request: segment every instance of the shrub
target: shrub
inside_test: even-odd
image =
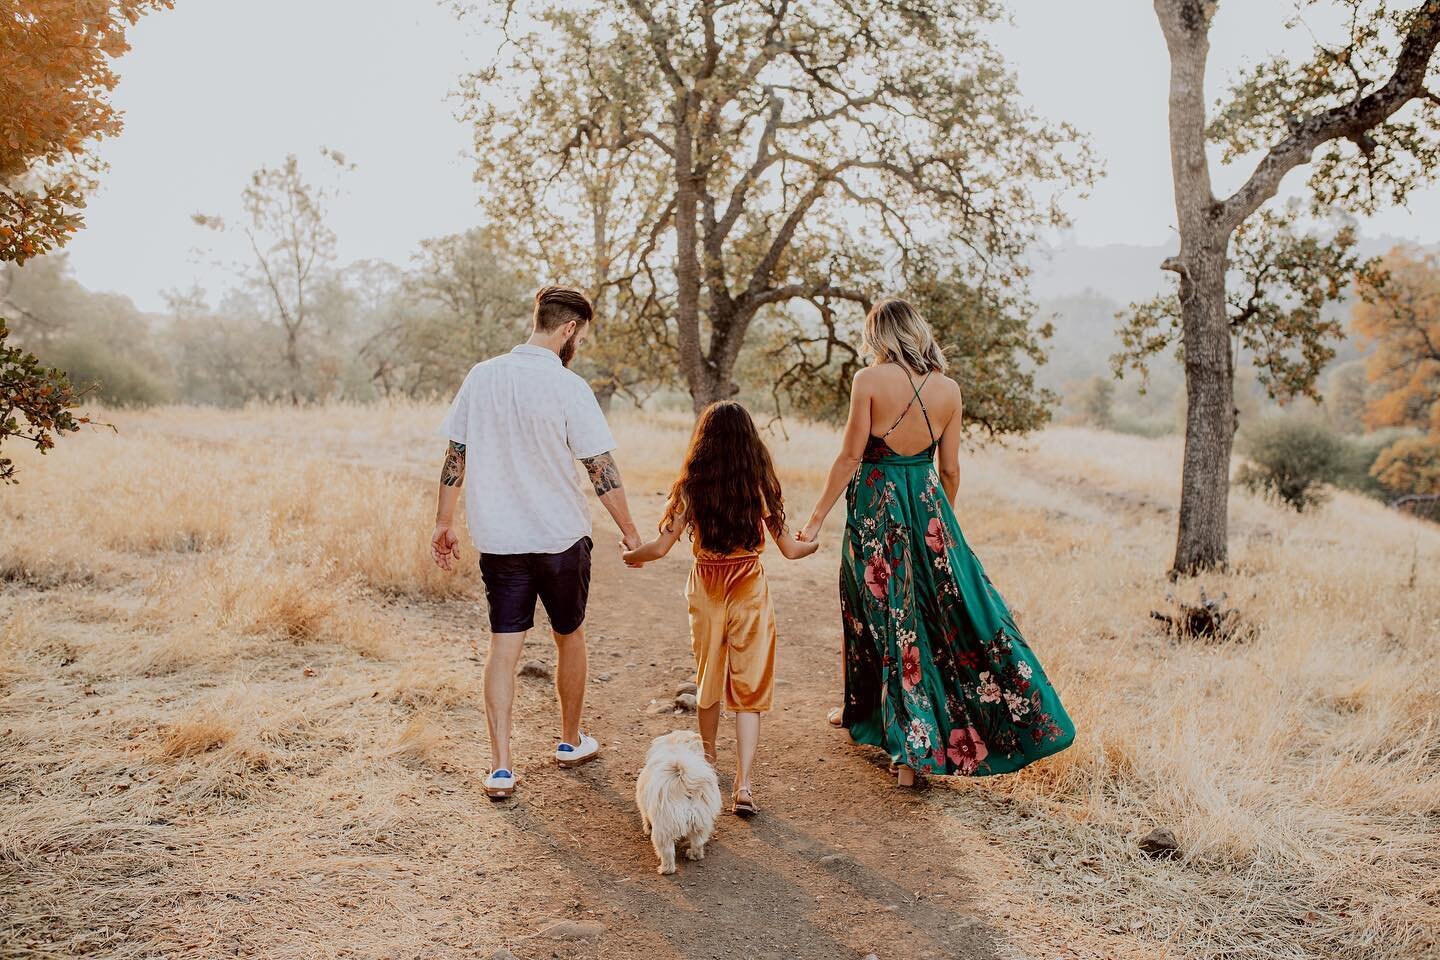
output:
[[[1240,451],[1250,460],[1237,472],[1236,483],[1254,493],[1258,493],[1301,512],[1319,505],[1326,500],[1325,485],[1335,483],[1341,472],[1345,457],[1344,444],[1333,430],[1317,420],[1283,417],[1274,417],[1259,421],[1241,434]]]
[[[1335,486],[1379,500],[1388,500],[1392,493],[1370,472],[1383,450],[1407,434],[1394,428],[1361,435],[1346,435],[1341,437],[1342,454],[1338,472],[1333,482]]]
[[[55,343],[46,352],[46,359],[64,371],[73,383],[93,385],[93,396],[109,406],[127,407],[146,406],[165,402],[171,398],[167,380],[151,368],[143,358],[104,344],[76,338],[66,338]]]
[[[1170,435],[1176,433],[1176,426],[1172,418],[1165,416],[1139,417],[1123,414],[1113,416],[1109,429],[1118,433],[1149,438],[1156,438]]]

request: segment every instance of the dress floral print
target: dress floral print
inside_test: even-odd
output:
[[[921,454],[901,457],[880,438],[873,438],[847,493],[848,515],[840,582],[845,641],[846,691],[843,722],[855,741],[884,748],[895,762],[933,773],[981,776],[1010,772],[1067,747],[1073,739],[1074,727],[1002,599],[963,537],[934,469],[934,445]]]

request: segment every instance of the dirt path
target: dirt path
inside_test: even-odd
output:
[[[684,862],[674,877],[657,876],[653,852],[639,828],[632,800],[634,776],[650,737],[694,722],[692,716],[647,715],[652,699],[668,700],[692,672],[682,594],[689,559],[679,555],[636,572],[620,565],[604,522],[597,517],[597,548],[589,623],[591,671],[586,726],[606,745],[603,760],[569,773],[547,762],[556,721],[551,691],[544,681],[521,679],[516,715],[517,765],[527,780],[512,803],[479,805],[477,820],[506,824],[516,865],[539,860],[539,866],[509,874],[524,882],[496,886],[496,907],[512,917],[508,948],[521,958],[555,956],[556,942],[525,937],[562,917],[604,926],[598,941],[560,947],[560,956],[726,958],[922,957],[980,959],[996,955],[985,925],[967,909],[972,884],[952,845],[937,841],[944,812],[924,796],[898,791],[876,751],[862,751],[823,721],[826,709],[838,699],[838,623],[833,583],[836,555],[829,550],[802,564],[768,557],[780,629],[777,708],[764,724],[756,784],[763,815],[747,823],[726,814],[703,862]],[[728,789],[733,762],[733,727],[727,717],[721,736],[722,789]],[[538,630],[527,646],[527,656],[554,661],[548,642]],[[644,517],[659,507],[642,500],[637,511]],[[483,725],[469,732],[483,739]]]

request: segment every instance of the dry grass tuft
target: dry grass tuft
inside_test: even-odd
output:
[[[396,733],[388,755],[401,759],[427,763],[431,763],[438,760],[449,738],[443,728],[430,717],[424,714],[415,714]]]
[[[188,757],[205,753],[225,745],[234,739],[237,731],[232,720],[211,709],[207,709],[169,726],[166,730],[158,751],[160,756],[168,758]]]

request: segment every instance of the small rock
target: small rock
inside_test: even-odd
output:
[[[879,960],[876,954],[872,953],[866,955],[862,960]]]
[[[672,713],[674,709],[673,704],[656,700],[652,700],[646,710],[647,714],[651,716]]]
[[[498,949],[490,955],[490,960],[518,960],[514,954],[504,947]]]
[[[627,662],[624,666],[628,669],[633,669],[638,667],[638,663],[634,662]]]
[[[550,679],[552,676],[552,669],[546,664],[537,660],[527,660],[520,667],[518,673],[519,677],[528,677],[542,679]]]
[[[684,693],[677,696],[674,701],[674,708],[678,710],[687,711],[695,711],[699,705],[695,694],[691,693]]]
[[[686,694],[696,694],[699,690],[694,682],[686,682],[679,685],[675,691],[677,697]]]
[[[611,680],[611,674],[607,673],[600,673],[597,678],[597,680],[603,682],[607,682]]]
[[[1180,848],[1177,838],[1170,829],[1163,827],[1157,827],[1144,836],[1139,842],[1139,846],[1142,851],[1151,857],[1173,859],[1178,858],[1180,854]]]
[[[604,932],[604,927],[598,923],[571,921],[558,921],[540,930],[540,935],[549,939],[567,941],[587,941],[591,942],[599,940]]]

